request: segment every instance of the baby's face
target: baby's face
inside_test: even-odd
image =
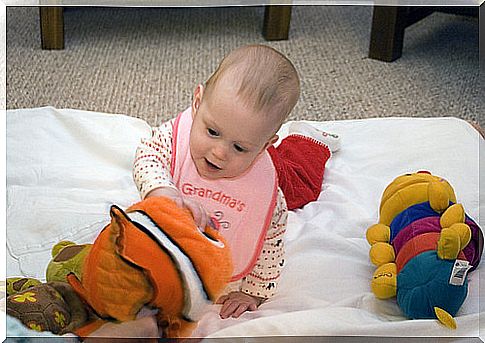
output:
[[[248,169],[259,155],[271,142],[277,125],[263,115],[254,113],[229,90],[218,92],[214,89],[210,96],[206,95],[200,105],[196,105],[197,90],[192,108],[193,114],[193,122],[190,137],[190,149],[191,155],[200,176],[211,180],[223,178],[231,178],[240,176]]]

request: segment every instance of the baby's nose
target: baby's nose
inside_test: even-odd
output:
[[[222,144],[218,144],[214,146],[213,150],[213,154],[217,159],[221,160],[225,160],[227,157],[227,148]]]

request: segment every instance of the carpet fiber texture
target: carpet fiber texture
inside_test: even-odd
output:
[[[289,119],[326,120],[398,116],[428,117],[453,116],[478,122],[484,127],[485,97],[479,91],[479,31],[477,19],[437,12],[406,29],[403,56],[391,64],[367,58],[372,18],[372,6],[293,6],[289,41],[266,42],[261,33],[264,14],[264,7],[172,8],[121,8],[71,7],[64,11],[65,35],[65,49],[58,51],[40,50],[39,11],[37,7],[7,7],[7,109],[52,105],[58,108],[72,108],[130,115],[145,119],[153,126],[172,117],[189,105],[196,86],[210,76],[225,53],[243,44],[258,43],[268,44],[286,54],[294,63],[300,74],[302,87],[301,98]]]

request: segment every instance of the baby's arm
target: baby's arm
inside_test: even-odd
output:
[[[137,149],[133,169],[133,177],[136,185],[141,195],[142,199],[154,196],[164,196],[173,199],[179,206],[188,208],[191,212],[197,225],[203,229],[207,225],[209,218],[206,210],[198,203],[189,199],[183,199],[180,192],[176,187],[172,178],[171,172],[173,120],[163,123],[160,127],[152,129],[152,137],[149,139],[143,139]]]
[[[261,253],[251,273],[242,279],[242,284],[239,292],[232,292],[218,299],[218,303],[223,304],[220,313],[222,318],[232,317],[236,318],[246,311],[255,311],[260,304],[274,295],[279,282],[280,274],[284,264],[284,233],[286,232],[287,216],[288,212],[285,199],[280,189],[278,189],[278,193],[277,202],[270,227],[268,229]]]
[[[152,128],[152,137],[148,139],[143,139],[137,149],[133,169],[133,178],[142,198],[144,198],[152,191],[159,188],[170,188],[177,191],[170,172],[171,167],[172,147],[173,121],[169,121],[156,128]]]

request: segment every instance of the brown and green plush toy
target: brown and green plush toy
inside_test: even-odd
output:
[[[31,278],[21,277],[13,277],[11,278],[7,278],[6,286],[7,296],[12,295],[21,291],[25,290],[29,288],[37,285],[42,283],[39,280]]]
[[[164,337],[187,337],[195,327],[197,322],[224,289],[232,274],[231,256],[227,245],[217,230],[207,226],[203,232],[196,225],[189,211],[178,207],[172,200],[165,198],[148,198],[123,211],[118,206],[112,206],[110,212],[112,222],[102,230],[92,245],[77,245],[70,242],[62,242],[53,247],[53,258],[47,268],[47,283],[37,287],[45,287],[53,282],[59,282],[75,292],[94,316],[85,316],[86,322],[75,328],[69,325],[69,331],[85,337],[107,321],[121,322],[135,319],[138,312],[144,307],[159,309],[157,318]],[[28,310],[17,310],[18,315],[13,315],[25,322],[23,316]],[[69,301],[65,301],[72,312]]]
[[[56,334],[64,334],[73,331],[87,322],[88,318],[88,314],[84,305],[80,299],[70,286],[64,282],[55,282],[41,283],[35,279],[21,278],[16,278],[16,280],[7,280],[12,284],[21,282],[24,285],[31,283],[29,287],[22,287],[17,291],[12,289],[7,299],[7,314],[20,319],[28,328],[38,331],[50,331]]]

